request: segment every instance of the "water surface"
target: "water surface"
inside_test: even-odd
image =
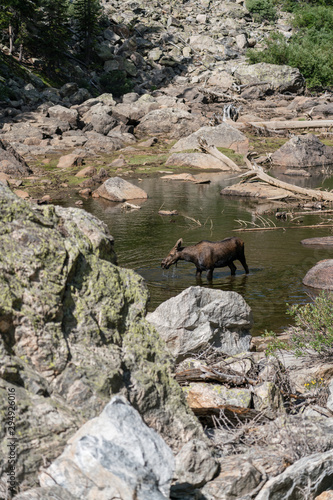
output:
[[[121,204],[99,199],[85,199],[83,208],[105,222],[115,239],[115,248],[120,266],[133,269],[144,277],[150,292],[149,310],[153,310],[162,302],[178,294],[186,288],[197,284],[194,264],[183,262],[164,271],[159,264],[179,238],[183,238],[185,245],[194,244],[203,239],[217,241],[229,236],[237,235],[245,241],[245,253],[250,272],[247,276],[240,263],[236,261],[237,271],[235,276],[231,277],[229,268],[215,269],[213,285],[209,285],[203,272],[201,285],[223,290],[232,290],[240,293],[252,308],[255,324],[252,334],[259,335],[266,330],[281,331],[292,322],[286,314],[287,304],[309,302],[308,292],[302,284],[302,279],[308,270],[319,260],[332,257],[333,250],[312,248],[301,245],[300,241],[305,238],[332,235],[331,228],[309,229],[305,228],[257,232],[232,232],[241,225],[236,220],[251,221],[260,224],[258,216],[267,205],[220,196],[221,188],[235,182],[228,173],[210,174],[211,183],[198,185],[186,182],[166,181],[159,178],[148,178],[141,181],[130,180],[148,192],[149,199],[140,203],[142,209],[130,212],[122,211]],[[180,215],[173,217],[160,216],[157,211],[161,210],[177,210]],[[303,225],[316,223],[319,219],[306,214],[303,218]],[[274,216],[265,214],[265,219],[270,218],[279,226],[285,226],[285,222],[277,222]]]

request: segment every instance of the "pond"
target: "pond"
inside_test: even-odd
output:
[[[277,230],[254,232],[234,232],[240,225],[237,220],[260,223],[261,210],[272,206],[221,196],[219,192],[222,188],[235,182],[230,173],[201,174],[210,178],[211,184],[194,184],[187,182],[166,181],[156,177],[129,181],[138,185],[148,193],[149,199],[141,203],[141,210],[123,211],[120,204],[101,199],[86,199],[83,208],[105,222],[115,239],[115,248],[120,266],[133,269],[145,279],[150,292],[149,311],[153,310],[162,302],[178,294],[187,287],[197,285],[194,265],[182,261],[168,270],[163,270],[160,265],[161,261],[169,252],[179,238],[183,238],[184,245],[194,244],[203,239],[217,241],[229,236],[239,236],[245,243],[245,253],[250,272],[246,276],[240,263],[236,261],[237,271],[235,276],[230,276],[229,268],[215,269],[213,284],[207,284],[205,273],[202,274],[202,286],[240,293],[252,308],[255,323],[252,334],[259,335],[266,330],[280,332],[293,321],[286,313],[287,304],[309,302],[309,292],[302,284],[302,280],[307,271],[318,261],[332,256],[332,250],[311,248],[301,245],[300,241],[305,238],[331,235],[331,228],[308,229],[301,226],[318,223],[318,218],[310,215],[302,217],[303,222],[297,229]],[[179,215],[174,217],[158,215],[159,209],[178,211]],[[270,219],[278,226],[286,226],[285,222],[276,220],[274,215],[264,215],[265,220]]]

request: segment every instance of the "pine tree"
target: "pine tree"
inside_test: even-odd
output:
[[[84,51],[84,55],[86,63],[89,63],[96,35],[98,34],[99,28],[98,22],[101,14],[101,6],[99,0],[73,0],[73,15],[76,22],[76,28],[81,41],[83,42]]]
[[[24,42],[30,35],[29,28],[35,17],[40,1],[38,0],[2,0],[0,7],[0,27],[1,31],[8,31],[9,46],[10,54],[12,54],[14,50],[16,40],[20,45],[20,59],[22,55],[22,47]]]
[[[62,59],[67,49],[67,43],[70,37],[69,27],[68,0],[41,0],[41,5],[39,11],[38,22],[36,28],[36,34],[34,38],[31,42],[31,48],[34,53],[47,61],[47,67],[53,71]]]

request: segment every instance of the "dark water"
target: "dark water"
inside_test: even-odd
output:
[[[245,241],[245,254],[251,274],[246,275],[240,263],[236,262],[237,269],[236,276],[231,277],[229,268],[215,269],[213,285],[207,285],[205,273],[203,273],[202,286],[211,286],[215,289],[230,290],[240,293],[252,308],[255,322],[253,334],[258,335],[267,329],[278,332],[292,322],[286,314],[286,303],[303,303],[309,301],[308,291],[302,286],[302,279],[308,270],[319,260],[332,257],[333,250],[325,249],[315,249],[301,245],[300,241],[305,238],[332,235],[331,229],[303,229],[237,233],[232,231],[241,226],[235,221],[239,219],[260,224],[256,211],[260,216],[261,205],[219,195],[221,188],[236,181],[230,179],[230,174],[210,174],[211,184],[198,185],[174,181],[164,181],[158,178],[131,181],[145,190],[150,198],[141,204],[141,210],[127,212],[121,211],[121,204],[117,204],[100,199],[91,199],[84,201],[84,209],[92,213],[106,223],[115,239],[115,248],[120,266],[133,269],[143,276],[149,288],[151,297],[149,309],[153,310],[162,302],[176,295],[189,286],[196,285],[195,267],[192,263],[179,262],[177,267],[173,267],[166,271],[161,269],[160,263],[179,238],[183,238],[185,245],[194,244],[203,239],[216,241],[236,234]],[[162,208],[164,210],[177,210],[180,215],[173,217],[160,216],[157,211]],[[304,225],[318,222],[318,218],[309,215],[302,217]],[[273,215],[264,215],[265,219],[272,219],[279,227],[287,224],[277,221]],[[199,221],[200,225],[185,217],[191,217]]]

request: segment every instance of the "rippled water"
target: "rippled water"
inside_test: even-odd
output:
[[[149,194],[149,199],[141,203],[141,210],[127,212],[121,211],[121,205],[100,199],[85,200],[83,208],[92,213],[106,223],[115,239],[115,248],[120,266],[133,269],[143,276],[149,288],[151,298],[148,310],[154,310],[161,302],[176,295],[189,286],[196,285],[195,267],[192,263],[179,262],[177,267],[173,267],[166,271],[160,268],[161,261],[180,237],[184,239],[184,245],[194,244],[203,239],[216,241],[236,234],[245,241],[245,253],[250,272],[246,276],[240,263],[235,262],[237,269],[236,276],[231,277],[229,268],[218,269],[214,270],[214,281],[212,285],[207,285],[205,273],[203,273],[202,286],[210,286],[215,289],[232,290],[241,294],[252,308],[255,322],[253,334],[258,335],[267,330],[280,331],[292,321],[286,314],[286,303],[302,303],[310,300],[307,291],[302,284],[302,279],[308,270],[320,259],[331,258],[333,251],[328,249],[315,249],[301,245],[300,241],[305,238],[332,235],[331,229],[302,229],[236,233],[231,230],[239,227],[237,219],[259,223],[256,213],[259,204],[221,196],[220,192],[221,188],[236,181],[230,179],[230,174],[209,174],[212,182],[208,184],[196,184],[167,181],[156,178],[145,179],[141,182],[132,180]],[[180,215],[173,217],[160,216],[157,211],[162,208],[164,210],[177,210]],[[303,224],[313,224],[319,220],[308,215],[303,218]],[[277,222],[273,216],[269,216],[278,225],[283,226],[284,222]],[[195,218],[201,225],[187,218]]]

